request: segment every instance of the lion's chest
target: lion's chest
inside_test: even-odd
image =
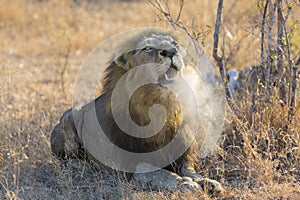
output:
[[[182,115],[179,103],[175,95],[166,88],[155,84],[148,84],[137,89],[132,95],[129,102],[129,112],[131,117],[135,124],[139,126],[144,127],[151,123],[149,112],[152,106],[157,104],[162,106],[165,112],[166,117],[163,122],[163,127],[156,133],[149,133],[151,137],[142,138],[133,136],[128,134],[121,130],[116,122],[112,123],[111,129],[107,131],[106,135],[108,135],[111,141],[113,141],[119,147],[129,151],[139,153],[143,153],[155,151],[161,148],[169,143],[174,137],[177,133],[182,122]],[[152,113],[152,115],[161,115],[162,109],[157,113]],[[124,119],[125,122],[129,119]]]

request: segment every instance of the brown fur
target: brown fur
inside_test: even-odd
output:
[[[163,85],[155,84],[144,85],[134,92],[130,100],[130,113],[133,120],[140,126],[144,126],[150,123],[149,113],[149,109],[152,105],[157,104],[163,105],[167,112],[167,118],[163,129],[157,134],[149,138],[136,138],[125,133],[119,129],[113,118],[111,110],[111,98],[112,92],[118,80],[125,74],[127,70],[133,68],[138,65],[153,62],[162,62],[157,55],[158,51],[156,48],[154,54],[151,58],[143,58],[134,51],[127,52],[127,50],[137,45],[137,43],[154,33],[159,35],[168,36],[172,36],[172,33],[164,32],[145,32],[124,43],[122,49],[116,53],[116,57],[112,61],[105,71],[103,83],[103,90],[102,95],[95,100],[97,117],[99,122],[105,133],[112,142],[119,147],[132,152],[141,153],[151,152],[159,149],[169,143],[178,132],[180,126],[183,126],[185,137],[182,141],[183,146],[193,133],[188,124],[188,119],[184,119],[176,96]],[[51,136],[51,148],[53,153],[60,158],[67,158],[73,155],[78,156],[83,155],[83,142],[80,135],[85,133],[78,133],[80,131],[72,116],[72,110],[68,110],[62,117],[59,124],[54,129]],[[175,160],[166,168],[182,175],[187,175],[182,168],[183,167],[194,174],[194,166],[198,161],[198,155],[195,149],[199,150],[198,143],[193,143],[192,147],[187,150],[179,159]],[[89,104],[81,108],[79,112],[83,113],[89,110]],[[189,66],[185,66],[192,73],[196,72]],[[127,53],[122,54],[122,51]]]

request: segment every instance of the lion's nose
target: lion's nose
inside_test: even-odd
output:
[[[172,49],[165,50],[161,50],[159,53],[161,56],[166,57],[172,58],[176,53],[177,52],[176,48],[170,48]]]

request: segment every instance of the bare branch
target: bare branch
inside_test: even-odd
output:
[[[219,37],[220,33],[221,19],[223,4],[223,0],[219,0],[218,6],[216,19],[215,26],[214,36],[213,52],[213,56],[216,61],[218,65],[221,77],[224,82],[226,97],[229,103],[230,101],[232,99],[227,83],[227,78],[226,80],[224,65],[223,63],[224,57],[218,55]],[[223,54],[224,56],[224,53]]]
[[[282,11],[282,0],[276,0],[277,10],[277,44],[276,48],[277,58],[277,65],[279,73],[279,77],[281,77],[283,73],[283,69],[284,61],[283,62],[284,49],[283,51],[284,46],[283,37],[284,33],[283,28],[285,23]]]
[[[160,19],[160,20],[169,22],[176,31],[177,28],[177,24],[175,23],[177,23],[173,18],[170,12],[169,7],[167,2],[166,1],[164,5],[159,1],[161,0],[157,0],[151,1],[153,0],[148,0],[148,4],[149,3],[160,12],[164,15],[165,19],[166,20]],[[181,7],[180,11],[180,13],[182,9]]]
[[[285,37],[287,49],[287,57],[289,66],[289,70],[290,74],[289,75],[291,79],[291,84],[289,88],[290,93],[289,96],[289,101],[288,120],[290,124],[294,115],[295,105],[295,96],[297,84],[297,67],[296,67],[299,63],[300,65],[300,56],[299,59],[295,65],[294,66],[291,59],[290,44],[290,43],[287,31],[286,24],[285,22],[283,28],[283,29]],[[286,17],[287,18],[289,14],[290,13],[288,13]],[[284,21],[286,22],[286,18]],[[289,12],[291,11],[287,11]]]
[[[224,68],[223,65],[222,60],[223,62],[223,58],[219,56],[217,52],[218,50],[219,38],[221,22],[221,17],[223,5],[223,0],[219,0],[217,12],[217,16],[216,19],[214,36],[213,52],[213,56],[216,61],[218,64],[222,78],[226,77],[225,76]]]
[[[297,84],[296,81],[297,83],[297,68],[298,67],[294,66],[292,68],[292,74],[291,78],[292,78],[291,90],[289,106],[288,115],[288,120],[290,124],[292,121],[293,115],[294,117],[295,103],[295,96]],[[299,63],[300,59],[300,57],[298,61]]]
[[[180,5],[179,10],[176,20],[177,23],[180,19],[181,15],[184,3],[184,0],[180,0]]]
[[[264,40],[265,30],[266,16],[269,0],[266,0],[266,2],[264,8],[262,23],[261,28],[261,65],[264,66],[265,66],[266,63],[265,62],[264,47]]]
[[[219,68],[220,74],[222,78],[224,85],[227,102],[234,114],[240,118],[242,117],[241,113],[238,109],[237,107],[232,100],[232,97],[228,87],[227,79],[225,74],[224,63],[223,65],[224,57],[224,51],[222,52],[222,56],[219,56],[218,53],[219,39],[221,23],[221,19],[223,4],[223,0],[219,0],[215,25],[214,37],[213,52],[213,56],[217,63]]]
[[[270,14],[270,20],[268,28],[268,32],[267,49],[267,66],[266,71],[264,77],[265,75],[265,82],[266,86],[268,89],[269,91],[270,79],[271,67],[273,64],[273,60],[272,56],[274,52],[273,52],[271,43],[273,42],[272,31],[274,23],[275,13],[275,7],[271,0],[269,0]]]
[[[176,31],[178,27],[179,28],[185,32],[192,41],[195,49],[198,56],[202,56],[203,53],[199,47],[198,43],[197,42],[193,36],[188,30],[187,28],[181,20],[180,22],[180,18],[183,8],[184,4],[184,0],[181,0],[180,3],[180,8],[175,21],[170,11],[167,2],[163,5],[159,0],[154,0],[154,2],[150,0],[147,1],[164,15],[166,20],[165,21],[169,22],[173,27]]]

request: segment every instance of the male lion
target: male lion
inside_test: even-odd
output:
[[[92,102],[79,108],[67,110],[61,118],[59,123],[54,129],[51,136],[51,151],[62,160],[73,156],[82,157],[86,156],[90,159],[116,169],[132,172],[135,181],[149,185],[154,189],[166,189],[173,192],[176,188],[200,188],[204,183],[209,185],[215,192],[219,192],[223,189],[218,182],[203,178],[194,171],[200,156],[200,149],[205,137],[205,129],[209,129],[211,108],[207,104],[212,100],[207,91],[217,86],[213,75],[207,72],[203,78],[197,75],[199,71],[189,61],[184,58],[189,56],[184,44],[174,32],[155,29],[147,30],[133,36],[122,44],[115,54],[105,71],[101,95]],[[143,157],[142,161],[136,161],[137,156],[159,152],[171,143],[173,147],[163,153],[152,156]],[[111,143],[112,149],[122,149],[115,154],[106,143]],[[159,109],[156,105],[161,105],[165,109]],[[95,125],[96,121],[100,125],[101,129]],[[221,108],[223,104],[214,104]],[[105,136],[100,138],[102,132]],[[127,96],[129,100],[126,105]]]

